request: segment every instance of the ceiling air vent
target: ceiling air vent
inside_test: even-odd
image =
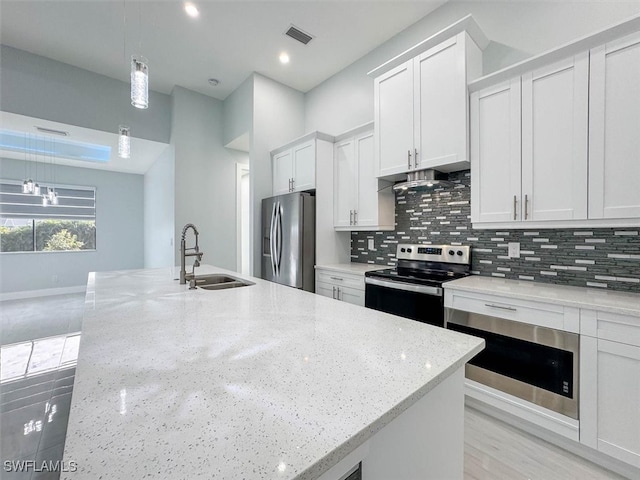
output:
[[[35,126],[36,129],[40,132],[49,134],[53,134],[63,136],[69,136],[69,132],[58,130],[46,128],[45,127]]]
[[[314,37],[304,32],[293,25],[291,25],[289,29],[284,33],[288,36],[306,45],[311,41]]]

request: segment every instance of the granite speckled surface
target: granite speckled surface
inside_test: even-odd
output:
[[[620,292],[590,288],[548,284],[526,281],[472,275],[468,277],[447,282],[443,285],[446,290],[457,290],[487,294],[504,295],[513,298],[550,303],[567,306],[592,309],[640,317],[640,294],[627,292]]]
[[[315,267],[316,269],[333,271],[338,273],[353,274],[364,276],[365,273],[371,271],[384,269],[390,267],[386,266],[377,265],[358,263],[353,262],[351,263],[334,264],[322,265],[316,265]]]
[[[324,472],[417,401],[482,349],[483,340],[253,278],[253,286],[218,291],[190,290],[177,282],[174,268],[90,274],[80,348],[64,460],[77,462],[78,472],[61,474],[63,479],[273,479],[312,479]],[[202,266],[197,273],[226,272],[214,267]]]

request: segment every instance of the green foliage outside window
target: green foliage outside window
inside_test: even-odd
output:
[[[96,232],[95,221],[45,220],[37,220],[25,226],[0,227],[0,252],[62,251],[77,250],[94,250],[96,243]],[[35,249],[33,244],[34,236],[32,231],[35,227]]]

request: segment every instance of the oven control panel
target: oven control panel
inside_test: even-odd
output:
[[[457,245],[431,245],[409,244],[398,244],[396,255],[398,259],[413,260],[461,264],[470,265],[470,247]]]

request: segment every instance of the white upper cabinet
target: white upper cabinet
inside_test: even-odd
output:
[[[465,50],[471,48],[476,55],[481,57],[480,51],[471,40],[462,33],[419,55],[414,61],[414,127],[415,131],[414,162],[417,168],[439,167],[443,170],[451,171],[466,167],[464,162],[468,162],[467,143],[467,75]],[[472,47],[466,46],[467,42],[472,42]],[[479,76],[482,71],[477,71],[474,76]]]
[[[390,183],[379,180],[376,176],[374,147],[374,134],[370,128],[359,128],[340,136],[334,146],[334,227],[338,230],[393,230],[395,222],[395,207],[394,198]]]
[[[413,81],[413,59],[399,66],[374,80],[374,113],[376,133],[375,139],[378,162],[378,176],[384,176],[401,173],[413,168],[413,140],[414,136],[413,125]]]
[[[278,195],[291,192],[291,181],[293,169],[293,164],[292,160],[293,156],[291,150],[288,150],[272,156],[273,181],[273,194]]]
[[[569,220],[587,219],[587,176],[589,53],[584,51],[580,55],[522,75],[522,196],[524,221]]]
[[[521,225],[537,221],[587,219],[588,72],[588,55],[587,52],[526,74],[506,82],[471,93],[472,220],[473,224],[494,223]]]
[[[357,175],[356,168],[357,168],[354,144],[354,138],[350,138],[345,140],[337,142],[334,147],[334,177],[335,181],[334,196],[334,227],[348,227],[352,225],[353,221],[353,210],[356,203],[356,191]]]
[[[521,219],[521,128],[521,83],[519,77],[510,81],[475,92],[471,96],[470,110],[471,114],[471,145],[472,217],[474,222],[509,222]]]
[[[471,120],[470,126],[472,177],[471,203],[474,228],[558,228],[640,226],[640,62],[640,16],[620,24],[469,83]],[[521,92],[518,100],[515,82],[519,80]],[[520,166],[520,187],[518,187],[518,162]],[[515,104],[520,101],[520,115]]]
[[[636,33],[621,39],[607,43],[591,50],[590,85],[589,187],[589,217],[596,219],[640,218],[640,33]]]
[[[375,75],[374,84],[375,149],[377,177],[386,177],[425,168],[434,168],[446,172],[464,169],[469,167],[468,144],[468,103],[467,82],[480,76],[482,72],[482,49],[489,42],[470,16],[455,24],[412,48],[369,73]]]
[[[271,152],[273,183],[273,195],[279,195],[294,192],[312,190],[316,188],[316,165],[318,145],[318,141],[328,141],[333,142],[333,137],[317,132],[313,132]]]
[[[303,191],[315,188],[316,150],[316,141],[312,140],[294,147],[292,151],[293,159],[292,187],[293,191]]]

